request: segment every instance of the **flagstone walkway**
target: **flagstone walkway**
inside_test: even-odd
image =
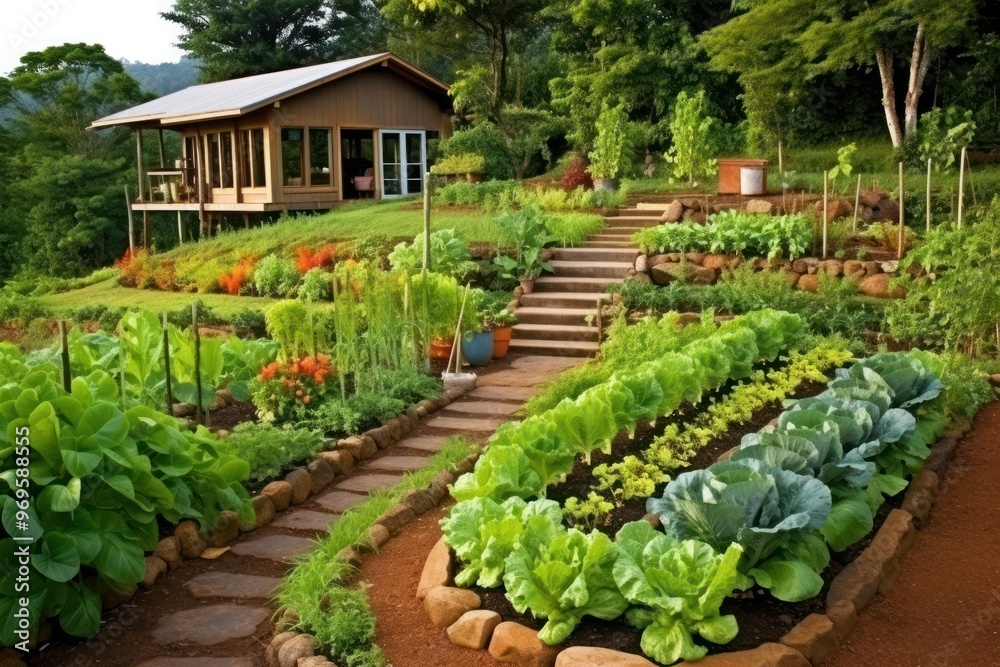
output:
[[[28,657],[28,664],[43,667],[136,667],[265,667],[264,651],[273,631],[273,593],[295,557],[312,551],[315,539],[333,525],[344,511],[363,502],[369,493],[394,486],[405,472],[423,468],[451,436],[462,435],[482,443],[553,375],[583,361],[575,358],[512,355],[510,361],[494,371],[482,370],[477,388],[424,422],[405,439],[378,452],[375,457],[357,465],[349,475],[337,479],[325,491],[278,515],[275,521],[234,541],[230,550],[214,560],[194,559],[161,577],[153,589],[138,593],[132,601],[106,613],[100,634],[84,643],[57,642]]]

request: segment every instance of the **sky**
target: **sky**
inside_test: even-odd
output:
[[[177,62],[184,53],[174,45],[178,40],[180,27],[161,18],[159,13],[171,9],[174,0],[0,0],[0,74],[7,74],[18,65],[21,56],[25,53],[68,42],[101,43],[111,57],[155,64],[163,62]]]

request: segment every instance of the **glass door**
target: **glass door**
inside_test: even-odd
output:
[[[426,143],[424,131],[411,131],[381,130],[381,167],[382,193],[384,197],[390,197],[420,194],[423,190],[423,184],[426,171]]]

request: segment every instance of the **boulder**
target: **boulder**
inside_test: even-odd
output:
[[[375,523],[366,531],[364,545],[372,549],[376,550],[382,547],[391,537],[390,531],[383,524]]]
[[[881,575],[879,570],[863,558],[859,558],[849,564],[838,574],[829,587],[826,600],[828,609],[843,601],[851,603],[857,611],[866,607],[878,591],[881,581]]]
[[[682,219],[698,224],[705,224],[707,221],[707,214],[702,211],[686,210]]]
[[[776,643],[765,643],[755,649],[708,656],[697,662],[680,662],[675,667],[810,667],[810,663],[801,653],[790,647]]]
[[[267,667],[278,667],[278,652],[283,645],[290,640],[298,636],[296,632],[281,632],[272,639],[265,652],[265,658]]]
[[[706,254],[702,262],[701,263],[704,268],[717,270],[721,270],[730,267],[732,263],[732,258],[724,255],[714,254]]]
[[[648,258],[648,267],[652,268],[658,265],[673,262],[675,263],[679,261],[679,256],[675,253],[654,255]]]
[[[693,284],[710,285],[716,281],[718,273],[715,269],[707,268],[702,266],[690,265],[689,267],[692,271],[690,276],[690,280]]]
[[[268,497],[271,501],[276,511],[282,511],[288,508],[291,502],[292,494],[292,485],[284,480],[272,482],[265,486],[260,494]]]
[[[675,199],[674,201],[669,204],[660,217],[660,223],[675,223],[680,220],[684,212],[684,206],[680,201]]]
[[[442,537],[431,550],[425,562],[416,593],[417,599],[423,600],[431,589],[450,585],[453,573],[453,564],[449,548]]]
[[[482,650],[488,645],[495,629],[501,622],[501,618],[498,613],[487,610],[472,610],[464,614],[454,623],[448,627],[447,634],[452,643],[462,647],[477,650]]]
[[[754,214],[772,214],[774,210],[774,204],[769,201],[761,199],[754,199],[747,202],[745,209],[747,213]]]
[[[839,276],[844,272],[844,261],[837,259],[830,259],[820,264],[820,268],[826,275],[834,277]]]
[[[518,667],[554,667],[559,652],[558,648],[544,644],[537,636],[537,631],[514,622],[502,622],[494,629],[492,638],[489,645],[489,652],[499,663],[516,665]]]
[[[392,438],[388,427],[384,426],[369,430],[366,434],[374,440],[378,449],[383,449],[391,444],[392,444]],[[431,403],[436,411],[437,407],[435,404]]]
[[[852,603],[846,600],[842,600],[827,608],[826,615],[832,623],[836,634],[840,641],[844,641],[853,629],[857,620],[857,612]]]
[[[318,452],[317,457],[326,461],[335,474],[340,475],[346,475],[350,473],[354,466],[354,458],[349,452],[340,450],[330,451]]]
[[[439,586],[430,590],[424,598],[424,608],[432,624],[440,628],[445,628],[453,624],[464,614],[481,606],[481,601],[478,595],[471,591],[447,586]]]
[[[839,639],[832,621],[826,615],[813,613],[805,618],[783,637],[778,641],[782,644],[788,646],[798,651],[813,664],[820,664],[825,658],[839,643]]]
[[[214,548],[221,548],[227,546],[238,536],[239,530],[239,519],[237,514],[230,510],[224,510],[220,512],[219,519],[214,530],[210,531],[204,536],[208,545]]]
[[[664,285],[668,284],[676,279],[680,264],[676,262],[662,262],[664,263],[653,264],[651,270],[652,281],[659,285]]]
[[[843,265],[843,274],[849,278],[861,278],[865,272],[862,262],[855,260],[846,260]]]
[[[402,502],[413,511],[415,515],[421,515],[432,509],[436,506],[436,502],[425,489],[414,489],[405,495]]]
[[[812,292],[817,292],[819,287],[819,278],[818,274],[805,274],[800,277],[797,283],[797,287],[802,290]]]
[[[705,258],[705,253],[695,252],[687,252],[685,256],[686,261],[692,264],[697,265],[702,265]]]
[[[869,546],[858,560],[864,561],[879,571],[881,581],[878,591],[885,595],[891,588],[894,582],[900,558],[908,551],[915,537],[916,530],[914,525],[913,518],[908,512],[897,509],[891,511]]]
[[[184,557],[191,558],[196,558],[207,548],[207,544],[199,532],[197,524],[193,521],[187,520],[178,524],[174,532],[174,536],[179,540],[181,553]]]
[[[648,272],[649,268],[649,257],[644,254],[639,254],[636,259],[634,266],[635,270],[639,273],[643,273]]]
[[[378,448],[374,439],[370,436],[353,436],[340,440],[337,445],[338,449],[349,452],[356,462],[370,458],[375,454]],[[400,428],[397,421],[392,420],[396,427],[398,432]],[[386,431],[391,433],[391,429],[386,428]],[[390,442],[395,441],[390,438]]]
[[[152,555],[161,559],[167,563],[171,569],[175,569],[181,566],[183,562],[181,555],[181,544],[179,539],[175,534],[161,539],[157,544]]]
[[[301,658],[296,662],[296,667],[336,667],[336,665],[328,660],[325,656],[311,656]]]
[[[784,271],[784,276],[786,280],[791,287],[795,287],[803,276],[803,274],[789,270]]]
[[[386,527],[391,535],[395,535],[401,531],[403,527],[415,519],[416,516],[412,509],[404,504],[399,504],[390,508],[380,517],[375,522]]]
[[[382,424],[389,430],[392,441],[397,442],[403,438],[403,427],[398,418],[391,418]],[[454,396],[449,399],[455,400]]]
[[[158,578],[167,572],[168,568],[167,562],[156,556],[149,556],[145,558],[145,570],[143,578],[140,583],[146,589],[152,588]]]
[[[253,521],[244,522],[240,522],[239,526],[239,530],[243,532],[249,532],[268,524],[273,520],[275,513],[274,505],[268,496],[260,495],[252,498],[251,503],[253,507],[255,515]]]
[[[899,271],[899,260],[891,260],[889,261],[883,262],[879,265],[882,272],[889,274],[893,274]]]
[[[872,221],[879,221],[898,222],[899,218],[899,204],[894,200],[886,198],[879,202],[872,210]]]
[[[862,278],[858,284],[859,291],[868,296],[879,298],[900,298],[906,295],[906,290],[900,287],[890,288],[890,282],[893,277],[889,274],[880,273]]]
[[[555,667],[655,667],[654,663],[639,655],[617,651],[605,648],[581,646],[575,646],[563,650],[558,656],[555,663]]]
[[[861,189],[858,195],[858,200],[860,205],[870,208],[876,207],[885,198],[889,198],[885,194],[873,189]]]
[[[196,412],[197,408],[194,404],[188,403],[175,403],[172,407],[173,416],[180,418],[193,416]]]
[[[918,521],[926,520],[936,500],[939,487],[939,476],[932,470],[924,468],[915,475],[909,485],[901,509],[909,513]]]
[[[628,281],[634,281],[642,283],[648,284],[652,283],[652,279],[648,273],[637,273],[625,279]]]
[[[837,198],[832,198],[828,200],[827,206],[828,220],[832,221],[843,217],[853,216],[853,202],[849,202],[845,199]],[[819,216],[823,216],[824,205],[822,200],[818,200],[815,205],[816,212]]]
[[[285,641],[277,651],[277,667],[296,667],[300,658],[314,657],[314,640],[313,636],[306,634],[299,634]]]
[[[309,497],[312,487],[312,479],[308,471],[304,468],[298,468],[288,473],[284,479],[292,488],[291,501],[291,505],[298,505],[302,503]]]
[[[336,475],[329,463],[322,458],[315,458],[306,466],[311,480],[311,494],[317,494],[328,486],[334,479]]]
[[[689,209],[695,211],[702,211],[702,204],[701,200],[693,198],[685,198],[680,200],[685,209]]]

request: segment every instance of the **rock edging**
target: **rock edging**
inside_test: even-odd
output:
[[[971,421],[955,428],[934,445],[924,467],[911,481],[907,488],[902,508],[893,510],[876,533],[870,545],[833,580],[827,596],[825,614],[809,614],[776,643],[766,643],[753,649],[709,656],[697,662],[681,662],[681,667],[816,667],[850,635],[861,611],[868,606],[877,593],[886,594],[892,589],[900,560],[912,545],[917,531],[936,501],[938,489],[959,442],[971,428]],[[452,591],[464,590],[452,587],[454,567],[452,556],[442,538],[432,549],[425,563],[417,593],[430,619],[440,626],[442,620],[449,620],[446,631],[452,643],[468,648],[488,649],[496,661],[507,664],[546,667],[654,667],[653,663],[638,655],[592,647],[575,646],[561,651],[538,641],[536,630],[478,612],[478,601],[467,600],[468,609],[454,606]]]

